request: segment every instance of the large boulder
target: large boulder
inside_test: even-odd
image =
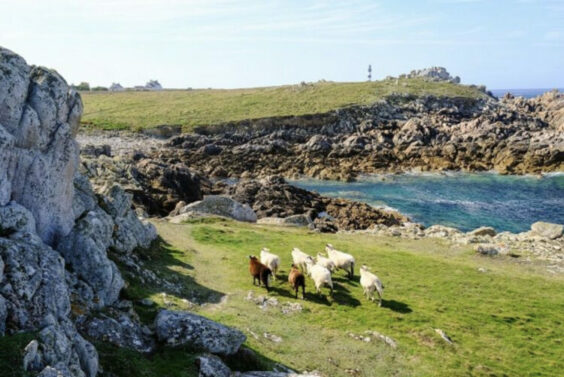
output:
[[[65,235],[72,229],[74,221],[72,205],[74,192],[73,187],[73,178],[78,164],[79,148],[74,138],[82,111],[82,103],[78,94],[69,88],[64,79],[56,72],[42,67],[28,66],[23,58],[0,46],[0,207],[12,200],[26,207],[34,216],[39,236],[48,244],[52,245],[56,239]]]
[[[220,216],[234,219],[238,221],[251,222],[257,222],[257,217],[254,211],[246,204],[242,204],[233,199],[226,196],[214,195],[205,196],[203,200],[189,204],[179,210],[179,214],[192,213]]]
[[[139,352],[146,353],[153,351],[155,346],[154,339],[149,336],[144,332],[142,327],[139,323],[132,320],[129,316],[123,314],[115,318],[108,317],[94,318],[90,319],[81,326],[83,331],[91,338],[111,343],[119,347],[123,347],[133,349]]]
[[[157,316],[155,320],[155,329],[159,340],[171,346],[187,345],[216,354],[230,355],[237,352],[246,339],[246,336],[240,331],[220,324],[198,315],[192,313],[176,311],[162,310]]]
[[[531,225],[531,231],[535,234],[542,237],[550,239],[556,239],[562,236],[564,229],[564,225],[545,222],[536,222]]]

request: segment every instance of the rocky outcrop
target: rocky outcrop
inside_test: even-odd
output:
[[[44,376],[55,375],[59,376],[94,377],[98,370],[98,356],[94,346],[81,336],[71,318],[116,302],[124,282],[116,266],[108,257],[108,249],[126,255],[137,247],[146,247],[157,236],[154,227],[139,220],[132,209],[131,197],[118,187],[113,187],[103,194],[95,194],[87,179],[78,172],[79,149],[75,137],[82,110],[81,99],[56,72],[42,67],[28,66],[22,58],[0,47],[0,335],[8,335],[22,331],[37,331],[37,338],[26,347],[24,353],[24,369]]]
[[[80,171],[87,176],[93,183],[95,191],[100,192],[106,191],[109,185],[119,184],[126,192],[132,194],[132,199],[136,206],[144,209],[149,215],[166,216],[173,210],[178,202],[183,201],[189,203],[203,199],[203,190],[211,185],[208,181],[182,163],[159,158],[156,154],[150,159],[144,152],[127,150],[122,154],[113,156],[90,154],[89,149],[96,149],[92,146],[82,154]]]
[[[421,78],[432,81],[441,81],[450,82],[458,84],[461,80],[458,76],[452,77],[448,71],[443,67],[432,67],[418,70],[413,70],[408,74],[399,76],[402,78]]]
[[[394,95],[370,106],[357,106],[314,115],[249,120],[197,129],[195,133],[182,135],[172,138],[162,153],[212,177],[259,178],[275,175],[290,177],[308,176],[317,178],[349,181],[361,174],[389,172],[454,170],[477,171],[494,170],[506,174],[538,173],[564,170],[564,135],[561,130],[563,94],[544,95],[542,100],[506,99],[499,101],[484,94],[484,98],[440,98],[428,96],[419,97]]]
[[[382,236],[397,237],[410,239],[435,238],[441,239],[454,244],[465,245],[472,245],[476,253],[488,256],[502,256],[516,258],[528,261],[543,262],[550,273],[564,273],[564,238],[561,233],[564,225],[537,222],[533,224],[530,231],[515,234],[508,232],[496,233],[493,229],[484,227],[465,233],[455,228],[439,225],[434,225],[425,229],[420,224],[410,223],[405,223],[400,226],[391,226],[375,225],[365,230],[353,231]]]
[[[215,354],[230,355],[235,354],[246,339],[246,336],[241,332],[192,313],[175,311],[161,310],[155,320],[155,330],[159,340],[171,346],[177,346],[185,344],[189,344],[193,347]]]
[[[73,137],[77,130],[82,109],[82,103],[78,94],[69,90],[65,81],[54,71],[41,67],[29,67],[22,58],[10,51],[0,47],[0,205],[5,205],[12,200],[22,205],[32,213],[36,221],[37,232],[46,243],[52,245],[57,238],[68,233],[73,226],[74,216],[72,209],[73,187],[73,178],[78,162],[78,146]]]

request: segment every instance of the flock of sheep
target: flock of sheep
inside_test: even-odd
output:
[[[354,275],[355,258],[349,254],[336,249],[330,244],[326,244],[327,257],[318,253],[316,259],[297,248],[292,249],[292,258],[293,262],[288,276],[288,280],[295,292],[296,299],[297,298],[299,289],[302,288],[302,295],[305,300],[305,278],[304,273],[310,276],[314,283],[317,293],[321,293],[321,287],[326,286],[330,289],[331,295],[333,292],[333,283],[331,277],[332,273],[338,269],[342,269],[346,271],[350,280]],[[249,270],[253,278],[253,285],[258,281],[259,286],[263,284],[268,291],[270,289],[269,282],[271,277],[276,278],[276,274],[281,265],[279,256],[270,252],[268,248],[262,248],[260,255],[260,260],[255,256],[249,255]],[[367,266],[363,265],[360,269],[360,282],[365,296],[373,302],[375,298],[374,293],[378,293],[379,303],[381,307],[384,286],[376,275],[370,272]]]

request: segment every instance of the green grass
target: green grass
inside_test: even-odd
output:
[[[321,82],[315,84],[227,90],[215,89],[211,90],[172,90],[156,92],[81,92],[84,105],[83,124],[88,129],[138,130],[163,125],[180,125],[185,130],[189,130],[195,126],[211,125],[240,120],[279,116],[314,114],[354,105],[370,104],[393,93],[401,93],[415,95],[431,94],[438,96],[458,97],[474,99],[485,95],[473,87],[449,83],[431,82],[420,79],[402,79],[396,84],[396,80],[345,83]]]
[[[155,223],[163,240],[161,245],[142,255],[161,275],[185,284],[183,292],[178,295],[131,281],[126,293],[132,300],[150,296],[161,307],[196,311],[210,318],[238,328],[248,335],[246,346],[256,351],[268,362],[279,362],[300,370],[318,369],[328,376],[349,376],[345,369],[358,369],[361,376],[557,376],[563,369],[564,280],[541,272],[537,266],[525,264],[508,257],[487,258],[475,255],[469,248],[452,248],[436,240],[404,240],[363,235],[332,235],[312,233],[304,230],[276,228],[209,219],[178,225],[161,222]],[[357,256],[358,263],[370,265],[385,283],[384,302],[381,308],[363,298],[357,278],[349,282],[342,271],[335,274],[336,291],[333,298],[314,294],[309,279],[306,301],[294,299],[285,278],[291,260],[290,251],[294,245],[311,254],[321,250],[326,241]],[[257,254],[263,245],[280,255],[283,263],[282,279],[276,282],[270,295],[281,302],[300,302],[304,308],[301,313],[283,314],[278,307],[263,310],[245,298],[250,290],[257,296],[266,293],[264,289],[253,286],[247,268],[249,254]],[[360,334],[367,330],[374,330],[394,338],[400,346],[394,350],[378,341],[367,343],[351,338],[347,332]],[[435,327],[444,330],[454,341],[454,346],[446,344],[435,332]],[[142,320],[151,321],[158,309],[142,309]],[[284,341],[275,344],[262,336],[266,332],[281,336]],[[164,373],[144,374],[155,377]],[[487,272],[478,272],[482,266]]]
[[[23,364],[24,348],[30,341],[34,339],[36,334],[32,333],[20,333],[15,335],[0,337],[0,376],[5,377],[25,377],[32,376],[32,374],[23,370]]]

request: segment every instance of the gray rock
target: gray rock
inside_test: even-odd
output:
[[[499,254],[500,252],[499,248],[495,245],[491,244],[480,244],[475,247],[476,252],[480,253],[478,254],[493,256]]]
[[[158,339],[172,346],[184,345],[184,344],[199,348],[211,353],[228,355],[236,353],[240,347],[242,343],[246,340],[246,336],[240,331],[220,324],[195,314],[186,312],[163,310],[157,316],[155,320],[155,326]]]
[[[306,227],[313,223],[312,222],[309,216],[305,214],[297,214],[299,215],[294,215],[286,217],[283,222],[285,225],[296,226],[301,226]]]
[[[203,200],[192,203],[186,206],[179,211],[181,214],[193,212],[203,214],[221,216],[234,219],[238,221],[253,222],[257,222],[257,217],[255,213],[248,205],[240,203],[226,196],[210,195],[209,196],[205,196]]]
[[[124,347],[136,350],[144,353],[153,352],[155,344],[153,340],[145,335],[141,325],[137,322],[132,321],[127,315],[121,315],[118,319],[110,318],[93,318],[81,327],[88,336],[95,339],[111,343],[119,347]]]
[[[231,377],[231,372],[230,368],[226,366],[220,358],[214,355],[210,354],[207,354],[200,356],[196,359],[196,363],[199,368],[199,377]]]
[[[74,338],[74,347],[76,351],[80,363],[80,367],[87,377],[96,377],[99,367],[98,354],[94,346],[77,333]]]
[[[232,377],[319,377],[319,374],[311,374],[305,373],[303,374],[295,373],[279,372],[263,371],[254,371],[250,372],[244,372],[246,373],[235,372]]]
[[[545,222],[535,222],[531,227],[532,232],[537,235],[543,237],[553,240],[554,239],[560,238],[563,234],[564,229],[564,225]]]
[[[24,207],[13,201],[4,206],[0,207],[0,236],[4,235],[5,236],[11,234],[9,233],[22,232],[35,233],[36,229],[35,221],[32,214]]]
[[[12,52],[0,47],[0,128],[0,206],[6,205],[11,199],[28,209],[34,216],[39,236],[48,244],[52,244],[57,238],[66,234],[71,230],[74,220],[74,214],[72,209],[73,189],[72,178],[77,168],[79,152],[78,146],[73,136],[78,126],[82,105],[79,95],[68,88],[67,84],[56,72],[40,67],[29,67],[23,59]]]
[[[151,307],[155,305],[155,302],[152,300],[148,298],[143,298],[145,299],[140,300],[140,304],[147,307]]]
[[[97,204],[97,199],[94,193],[90,182],[83,174],[77,173],[74,178],[74,186],[75,194],[73,198],[73,204],[72,204],[75,220],[84,215],[88,212],[96,208]]]
[[[5,300],[5,304],[9,313],[10,327],[25,330],[35,330],[46,315],[51,314],[58,318],[66,317],[70,311],[69,293],[65,280],[64,261],[60,255],[42,242],[38,237],[20,237],[22,234],[15,234],[8,238],[0,238],[0,258],[5,264],[2,295]]]
[[[39,373],[37,377],[71,377],[71,376],[68,370],[64,369],[65,370],[59,370],[50,366],[47,366]]]
[[[8,313],[7,312],[6,300],[5,299],[1,294],[0,297],[0,336],[4,336],[5,335],[6,327],[6,321]]]
[[[468,233],[471,236],[489,236],[493,237],[496,236],[496,230],[491,227],[487,227],[483,226],[485,227],[480,227]]]
[[[131,209],[132,205],[132,195],[127,193],[119,185],[115,185],[105,192],[106,196],[101,196],[100,200],[104,209],[112,218],[114,223],[112,241],[112,245],[118,252],[128,253],[139,247],[147,248],[153,240],[158,236],[155,227],[151,224],[138,218],[136,212]]]
[[[37,340],[33,340],[24,348],[23,369],[27,371],[31,370],[35,370],[41,364],[40,355],[38,354],[38,350],[39,344]]]
[[[283,226],[292,226],[307,227],[314,223],[311,220],[308,215],[304,214],[300,214],[298,215],[294,215],[283,218],[275,217],[265,217],[257,220],[258,224],[268,225]]]
[[[62,238],[57,248],[64,257],[66,262],[71,266],[78,276],[92,288],[96,296],[94,306],[101,307],[111,304],[116,301],[124,282],[115,264],[109,260],[106,251],[110,245],[114,225],[110,216],[100,209],[95,209],[78,221],[70,234]]]

